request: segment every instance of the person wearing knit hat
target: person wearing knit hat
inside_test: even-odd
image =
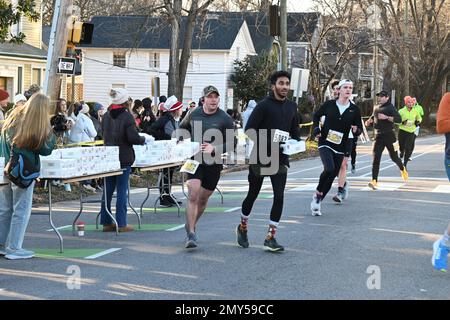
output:
[[[13,100],[16,107],[19,106],[20,106],[26,103],[27,102],[27,98],[22,94],[17,94],[14,98]]]
[[[4,110],[3,108],[7,106],[9,95],[9,94],[7,91],[0,89],[0,120],[4,120]]]
[[[40,86],[36,84],[32,84],[29,88],[24,94],[27,99],[30,99],[31,96],[36,93],[41,91],[41,87]]]
[[[127,212],[129,180],[132,165],[135,160],[135,154],[133,149],[133,145],[143,145],[150,140],[143,136],[140,136],[137,130],[134,119],[128,107],[128,102],[129,94],[124,88],[112,88],[109,93],[112,103],[103,117],[102,122],[103,138],[105,146],[117,146],[119,149],[119,158],[122,171],[122,175],[109,177],[105,177],[105,186],[106,190],[102,198],[100,214],[103,227],[103,232],[112,232],[117,230],[120,232],[125,232],[134,231],[133,227],[127,224]],[[113,222],[110,211],[113,193],[117,190],[116,210],[115,212],[116,220]]]
[[[147,97],[142,100],[142,102],[144,109],[141,115],[141,124],[142,132],[146,133],[147,134],[151,134],[150,132],[150,128],[152,124],[156,121],[156,118],[153,112],[152,107],[152,100]]]
[[[179,128],[180,118],[183,109],[182,108],[183,104],[174,96],[170,96],[163,104],[163,110],[165,111],[158,120],[151,125],[150,134],[157,140],[170,140]],[[170,187],[172,184],[173,173],[175,168],[163,169],[163,179],[160,179],[159,183],[160,197],[159,196],[160,206],[165,207],[177,206],[181,205],[181,202],[177,201],[171,193]]]

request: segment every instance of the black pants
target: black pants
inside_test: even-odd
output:
[[[390,157],[393,162],[396,163],[400,170],[405,169],[396,151],[395,150],[393,145],[396,141],[394,132],[390,132],[383,134],[376,134],[375,141],[373,147],[373,154],[372,175],[372,179],[378,180],[379,169],[380,165],[381,157],[385,147],[387,148]]]
[[[160,197],[162,194],[166,194],[169,195],[171,191],[169,187],[169,180],[170,182],[170,186],[172,186],[173,175],[175,168],[165,168],[167,169],[163,169],[162,179],[159,182],[159,187]]]
[[[324,198],[331,188],[332,185],[335,178],[338,176],[340,169],[344,156],[344,154],[339,154],[326,147],[321,147],[323,148],[319,148],[319,154],[324,167],[324,169],[320,176],[319,184],[316,189],[317,191],[323,193],[322,198]]]
[[[281,217],[282,213],[284,198],[284,192],[286,184],[287,176],[287,172],[282,173],[278,173],[274,175],[270,176],[272,186],[274,194],[274,198],[273,203],[270,214],[270,220],[275,222],[279,222]],[[243,202],[242,207],[242,213],[247,216],[250,215],[253,205],[257,198],[261,189],[264,180],[264,176],[256,175],[250,166],[248,177],[249,186],[249,190],[247,195]]]
[[[415,144],[415,139],[416,135],[413,133],[415,132],[409,133],[403,130],[399,130],[398,137],[399,142],[400,154],[404,159],[404,166],[406,166],[413,152]]]

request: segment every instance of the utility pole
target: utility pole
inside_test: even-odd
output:
[[[405,51],[404,49],[405,55],[404,59],[405,67],[405,77],[404,81],[405,87],[404,85],[405,90],[404,95],[410,95],[410,87],[409,83],[410,73],[409,66],[410,62],[409,55],[408,39],[409,35],[409,27],[408,6],[408,1],[405,0],[404,3],[405,8],[404,9],[404,40],[403,38],[404,45]]]
[[[56,0],[51,32],[48,49],[44,87],[44,92],[49,96],[52,103],[53,103],[59,98],[61,83],[60,75],[57,74],[57,63],[59,57],[65,57],[67,44],[68,40],[70,23],[72,22],[71,18],[72,14],[73,0]]]
[[[280,0],[280,36],[281,54],[282,70],[287,70],[287,0]]]
[[[377,34],[377,26],[379,17],[378,16],[378,7],[376,1],[374,3],[373,17],[374,21],[373,20],[374,26],[374,35],[373,56],[373,83],[374,97],[375,99],[375,94],[379,92],[378,83],[378,55]]]

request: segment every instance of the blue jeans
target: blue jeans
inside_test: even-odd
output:
[[[450,159],[445,156],[445,162],[444,160],[446,172],[449,180],[450,182]]]
[[[111,203],[113,194],[115,189],[117,188],[116,213],[116,219],[119,227],[123,227],[127,225],[127,215],[128,193],[128,187],[129,177],[131,170],[131,166],[126,166],[121,169],[124,169],[123,174],[118,176],[106,177],[106,181],[107,205],[109,212],[111,212]],[[105,207],[104,192],[102,197],[101,212],[101,225],[109,225],[113,223],[111,217],[107,213]]]
[[[34,182],[26,189],[20,188],[11,183],[11,184],[0,187],[0,247],[11,250],[21,250],[26,230],[31,215],[33,191],[35,182]]]

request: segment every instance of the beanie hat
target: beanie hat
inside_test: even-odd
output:
[[[109,94],[111,99],[111,103],[114,104],[119,105],[123,104],[127,102],[129,97],[127,90],[123,88],[112,88]]]
[[[89,107],[86,103],[83,103],[80,110],[81,113],[85,114],[89,113],[90,108]]]
[[[173,112],[183,107],[183,106],[182,102],[178,101],[176,97],[174,96],[170,96],[166,101],[164,104],[164,107],[165,111],[172,112]]]
[[[14,104],[16,104],[21,101],[27,102],[25,101],[27,101],[27,97],[26,99],[25,95],[21,94],[18,94],[14,97],[13,102],[14,100]]]
[[[405,96],[404,99],[404,103],[407,104],[411,102],[413,102],[413,98],[410,96]]]
[[[95,112],[99,112],[97,111],[104,109],[104,106],[102,104],[98,103],[94,103],[93,107],[93,111]]]
[[[143,107],[147,109],[150,108],[151,108],[152,101],[151,99],[147,97],[148,98],[144,98],[142,101]]]
[[[344,85],[349,84],[353,85],[353,82],[351,80],[345,79],[341,79],[338,85],[339,89],[340,88]]]
[[[0,89],[0,101],[1,101],[5,100],[9,98],[9,93],[7,91]]]

